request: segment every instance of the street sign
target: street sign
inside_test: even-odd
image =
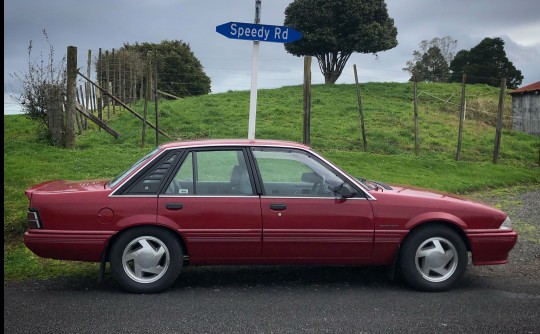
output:
[[[259,41],[269,42],[286,43],[295,41],[302,38],[302,34],[292,28],[284,26],[279,26],[258,24],[234,22],[229,22],[224,24],[216,26],[216,32],[217,32],[231,39],[237,39]]]

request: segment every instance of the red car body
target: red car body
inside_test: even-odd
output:
[[[25,191],[30,202],[28,215],[29,227],[24,236],[25,245],[38,256],[64,260],[104,262],[111,260],[112,249],[122,234],[135,229],[150,228],[166,231],[177,241],[182,258],[167,260],[194,265],[227,264],[308,264],[393,265],[399,260],[402,246],[413,232],[428,227],[442,229],[460,239],[466,251],[470,251],[474,265],[504,264],[517,240],[517,233],[503,224],[509,217],[502,211],[455,196],[409,187],[387,185],[353,178],[306,146],[292,142],[257,140],[210,140],[164,144],[116,180],[70,181],[52,181],[36,185]],[[245,177],[244,194],[221,193],[226,181],[196,181],[202,173],[216,179],[226,172],[229,156],[236,156],[249,172]],[[286,162],[285,166],[305,161],[303,168],[315,171],[301,174],[302,182],[267,181],[263,178],[281,179],[280,172],[272,174],[272,165]],[[136,287],[120,283],[127,290],[139,292],[158,292],[170,286],[158,284],[139,273],[135,275]],[[331,182],[344,183],[320,191],[325,195],[311,195],[309,186],[317,187],[312,174],[333,173]],[[425,269],[430,287],[409,282],[418,288],[426,290],[444,290],[455,284],[437,286],[440,276]],[[166,193],[181,173],[180,169],[188,171],[183,181],[189,185],[171,194]],[[435,267],[441,256],[459,253],[459,248],[429,254],[429,266]],[[417,267],[419,272],[428,257],[421,258],[419,246],[415,246]],[[124,269],[129,267],[125,249],[117,251],[123,259]],[[452,239],[442,233],[440,238],[443,244]],[[288,195],[278,193],[285,189],[295,189]],[[215,157],[222,159],[214,164],[211,159]],[[339,193],[345,183],[348,190]],[[297,172],[293,167],[290,178]]]

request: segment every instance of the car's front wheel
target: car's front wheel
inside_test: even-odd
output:
[[[453,287],[463,275],[466,269],[467,263],[467,250],[465,244],[460,236],[454,231],[448,227],[437,225],[421,227],[409,235],[401,249],[399,265],[403,276],[406,281],[416,289],[424,291],[444,291]]]
[[[177,238],[170,231],[151,227],[139,227],[122,233],[111,247],[110,260],[112,275],[121,287],[128,291],[138,293],[153,293],[160,292],[170,287],[178,277],[182,267],[183,254]]]

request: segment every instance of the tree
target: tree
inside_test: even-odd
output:
[[[507,57],[504,48],[504,40],[498,38],[485,38],[477,45],[468,51],[464,50],[459,51],[456,56],[450,64],[450,69],[453,74],[466,73],[468,83],[485,83],[497,87],[500,85],[500,79],[504,77],[507,79],[507,86],[510,88],[516,88],[522,83],[523,77],[521,71],[515,68],[513,64]],[[461,81],[461,76],[453,75],[450,81]]]
[[[115,58],[123,58],[134,64],[136,73],[142,72],[146,79],[146,62],[149,61],[157,67],[158,77],[158,89],[179,97],[208,94],[211,90],[211,80],[206,74],[201,64],[191,50],[189,44],[176,40],[165,40],[158,44],[149,42],[130,44],[126,43],[122,48],[116,51]],[[98,60],[96,68],[102,72],[102,77],[105,77],[106,69],[106,65],[103,60]],[[109,71],[113,71],[113,66],[119,66],[118,61],[109,62]],[[127,79],[126,85],[129,87],[133,84]]]
[[[422,79],[418,79],[418,81],[435,81],[437,82],[444,81],[448,78],[449,74],[448,66],[454,57],[454,51],[458,41],[449,36],[446,36],[441,38],[437,37],[429,41],[427,40],[422,40],[419,44],[419,50],[415,50],[413,53],[413,59],[406,62],[406,67],[402,70],[410,72],[412,81],[414,73],[419,74],[419,72],[423,72]],[[422,69],[416,68],[420,63],[423,68]],[[437,73],[428,73],[429,70],[439,72]],[[428,80],[429,77],[432,77],[437,80]],[[446,64],[446,70],[443,63],[443,59]],[[438,49],[438,52],[434,49]]]
[[[412,73],[411,80],[429,82],[447,82],[449,77],[449,67],[439,48],[436,46],[432,46],[423,54],[421,58],[412,68]]]
[[[303,36],[300,40],[285,44],[286,51],[296,56],[313,56],[317,58],[321,71],[325,78],[325,83],[332,84],[339,78],[346,63],[353,52],[366,53],[376,53],[394,48],[397,44],[397,31],[393,19],[389,17],[384,0],[337,0],[333,1],[321,0],[294,0],[285,10],[285,24],[301,32]]]

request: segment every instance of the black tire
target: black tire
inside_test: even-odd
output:
[[[456,284],[466,271],[468,259],[466,246],[461,237],[454,231],[447,227],[439,225],[430,225],[414,231],[407,237],[400,251],[399,266],[403,277],[413,288],[423,291],[445,291],[451,289]]]
[[[115,241],[112,246],[110,256],[110,264],[113,277],[124,290],[136,293],[156,293],[167,289],[175,282],[179,275],[182,267],[183,259],[182,249],[177,238],[169,231],[153,227],[138,227],[122,233]]]

